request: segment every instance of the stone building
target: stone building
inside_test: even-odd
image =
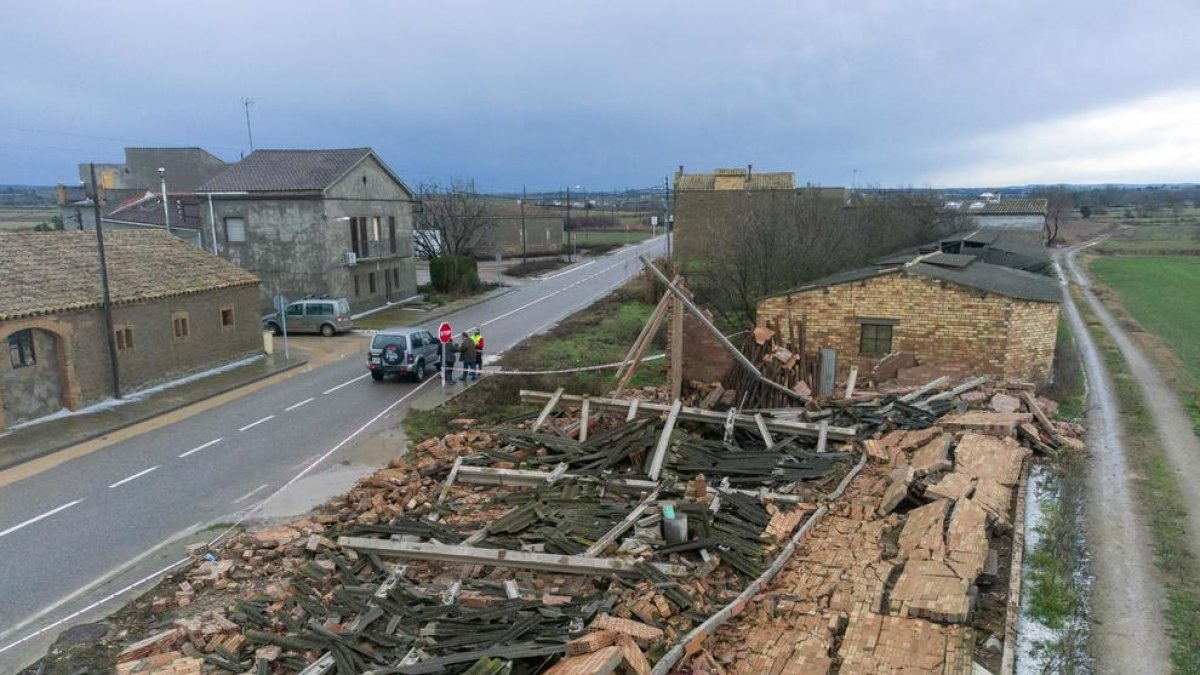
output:
[[[984,193],[977,198],[947,201],[945,205],[946,211],[964,215],[973,227],[1001,230],[1020,236],[1031,242],[1041,243],[1044,239],[1048,210],[1048,200],[1044,198],[1004,198],[994,193]]]
[[[1052,373],[1061,291],[1056,281],[1047,276],[987,262],[972,254],[935,252],[890,257],[872,266],[836,274],[788,292],[763,299],[757,307],[757,321],[764,325],[768,320],[786,332],[803,320],[807,326],[805,339],[810,350],[829,347],[838,351],[838,375],[843,378],[854,364],[866,378],[889,353],[902,352],[913,354],[921,365],[952,366],[973,373],[1045,384]]]
[[[293,299],[316,294],[347,298],[356,312],[413,296],[417,290],[412,246],[413,192],[370,148],[324,150],[258,150],[206,182],[195,192],[201,201],[202,231],[205,248],[212,250],[214,233],[219,255],[262,278],[261,305],[268,308],[275,293],[282,293]]]
[[[105,232],[119,376],[125,393],[261,353],[263,346],[256,277],[196,247],[160,231],[121,231]],[[0,285],[0,339],[7,347],[9,359],[0,360],[0,428],[51,414],[63,408],[73,410],[112,396],[113,386],[102,300],[97,242],[94,232],[65,231],[0,234],[0,269],[4,269],[4,283]]]

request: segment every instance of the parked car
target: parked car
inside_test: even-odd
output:
[[[327,337],[350,331],[353,327],[348,299],[343,298],[307,298],[290,303],[285,310],[287,329],[289,333],[319,333]],[[262,317],[262,324],[265,330],[270,330],[276,335],[281,334],[283,323],[278,313],[273,313]]]
[[[429,331],[418,329],[403,329],[405,330],[382,332],[375,335],[370,343],[367,360],[367,366],[373,379],[380,382],[387,375],[407,376],[417,382],[422,381],[429,367],[441,368],[441,344]]]

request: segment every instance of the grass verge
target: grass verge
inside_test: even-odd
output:
[[[1173,644],[1171,657],[1176,671],[1182,673],[1200,673],[1200,570],[1190,547],[1182,544],[1188,537],[1186,523],[1187,514],[1181,491],[1169,462],[1163,454],[1150,412],[1141,396],[1135,381],[1110,334],[1103,328],[1082,297],[1076,292],[1076,301],[1103,357],[1117,396],[1124,432],[1123,436],[1131,471],[1140,478],[1133,483],[1143,521],[1149,525],[1157,567],[1166,587],[1168,603],[1166,616]]]
[[[1068,421],[1078,421],[1084,417],[1087,407],[1087,392],[1082,363],[1079,356],[1076,341],[1065,316],[1060,313],[1057,329],[1055,359],[1053,365],[1053,380],[1046,392],[1047,396],[1060,404],[1055,414],[1058,419]]]
[[[634,281],[569,317],[547,332],[531,336],[509,350],[498,363],[506,369],[525,371],[566,369],[617,362],[623,358],[653,311],[653,306],[644,300],[640,281]],[[558,387],[575,394],[601,395],[614,388],[614,369],[600,371],[547,375],[495,375],[486,377],[442,407],[421,411],[413,410],[406,416],[404,424],[407,436],[415,442],[450,432],[450,419],[468,418],[491,424],[537,410],[536,406],[522,404],[519,399],[520,389],[552,391]],[[636,387],[660,383],[665,377],[665,361],[644,362],[635,373],[631,386]],[[660,334],[659,342],[650,350],[660,354],[665,344]]]

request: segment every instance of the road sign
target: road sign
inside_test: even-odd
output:
[[[289,302],[288,298],[282,294],[276,294],[274,297],[274,306],[276,310],[282,314],[286,309]]]
[[[448,322],[442,322],[439,327],[438,332],[438,338],[442,344],[447,344],[451,342],[453,338],[453,330],[451,324]]]

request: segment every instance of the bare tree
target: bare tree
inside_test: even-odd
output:
[[[416,225],[414,229],[414,245],[418,256],[429,258],[444,256],[472,256],[475,250],[487,237],[495,223],[488,213],[485,199],[475,191],[473,181],[454,180],[448,187],[442,187],[437,184],[422,185],[419,190],[421,205],[420,211],[416,215]]]
[[[1057,241],[1060,228],[1067,215],[1075,206],[1075,195],[1062,184],[1037,191],[1034,195],[1047,199],[1047,211],[1044,231],[1045,235],[1044,240],[1046,246],[1052,246]]]

